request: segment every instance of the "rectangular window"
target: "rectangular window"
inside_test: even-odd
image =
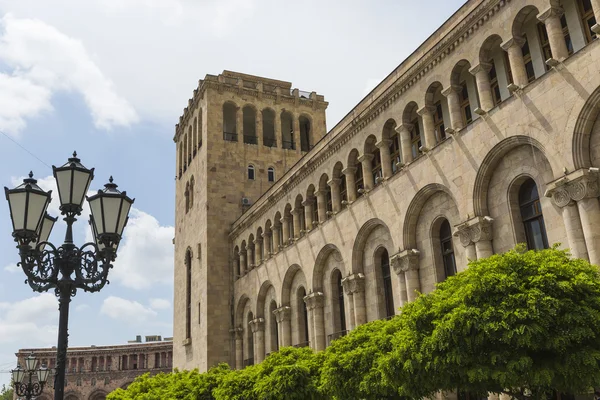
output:
[[[513,82],[512,72],[509,58],[507,52],[504,52],[504,65],[505,67],[507,80],[508,84],[512,84]]]
[[[413,159],[415,159],[422,154],[421,153],[420,149],[422,146],[420,131],[418,120],[418,118],[416,118],[410,123],[414,126],[411,132],[411,147]]]
[[[471,123],[473,119],[472,117],[468,92],[466,81],[460,83],[461,88],[460,97],[460,101],[463,120],[463,124],[467,125]]]
[[[434,103],[435,111],[433,115],[434,123],[434,129],[437,142],[440,142],[446,138],[445,128],[443,118],[443,114],[441,101]]]
[[[533,81],[535,78],[535,74],[533,66],[533,63],[529,47],[528,41],[526,39],[525,42],[522,48],[523,58],[525,66],[527,77],[529,82]]]
[[[363,173],[362,169],[362,165],[359,163],[357,163],[355,175],[355,185],[357,194],[357,198],[363,194],[359,192],[360,189],[364,189]]]
[[[399,136],[400,135],[396,134],[389,139],[391,139],[390,150],[390,156],[392,164],[392,173],[396,173],[398,169],[397,164],[401,162],[401,155],[399,139]]]
[[[494,104],[496,107],[502,101],[499,87],[498,78],[496,70],[494,63],[492,63],[492,67],[489,73],[490,80],[490,84],[493,98]]]
[[[373,181],[375,186],[378,185],[378,178],[382,178],[382,167],[381,162],[380,151],[377,149],[373,154],[374,156],[371,162],[372,169]]]
[[[596,39],[596,33],[592,31],[592,27],[596,24],[596,20],[591,4],[591,0],[578,0],[578,6],[581,17],[582,24],[584,28],[585,35],[587,44],[588,43]]]

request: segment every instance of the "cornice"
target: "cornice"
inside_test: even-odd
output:
[[[403,65],[411,60],[412,55],[402,63],[383,81],[394,79],[385,90],[368,104],[361,104],[370,101],[365,99],[360,103],[334,128],[324,137],[330,137],[329,141],[323,145],[316,147],[303,157],[305,164],[300,166],[297,170],[287,172],[292,174],[280,186],[273,186],[266,194],[267,202],[258,201],[234,223],[229,236],[232,240],[236,238],[238,234],[253,224],[255,220],[261,217],[270,209],[270,205],[287,196],[290,190],[294,188],[328,159],[332,156],[346,143],[371,123],[378,116],[399,100],[400,96],[422,79],[473,35],[511,0],[483,0],[478,6],[453,27],[449,28],[449,32],[422,56],[402,72]],[[426,40],[421,46],[428,45]],[[307,159],[312,154],[312,158]]]

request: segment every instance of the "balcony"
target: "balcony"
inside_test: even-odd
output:
[[[274,139],[268,138],[263,138],[263,142],[264,146],[272,148],[277,147],[277,140],[273,138]]]
[[[238,141],[238,137],[237,133],[227,132],[223,132],[223,139],[227,141],[232,141],[236,142]]]
[[[246,144],[250,144],[257,145],[258,143],[258,137],[254,135],[244,135],[244,143]]]

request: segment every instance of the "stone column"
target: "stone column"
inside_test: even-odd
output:
[[[460,99],[459,94],[462,89],[460,85],[451,85],[445,89],[441,92],[447,99],[450,121],[450,128],[456,132],[464,128],[464,124],[461,111],[460,104]]]
[[[314,193],[317,199],[318,215],[320,225],[326,221],[327,221],[327,217],[326,213],[327,209],[327,202],[326,191],[322,190],[319,190]]]
[[[235,369],[243,369],[243,328],[239,327],[230,330],[234,337],[235,343]]]
[[[562,209],[562,213],[570,249],[573,256],[579,258],[588,259],[593,263],[588,252],[591,248],[593,257],[597,258],[598,247],[597,238],[598,225],[594,225],[600,220],[597,213],[600,207],[590,200],[595,200],[597,204],[598,188],[596,174],[591,174],[586,170],[580,169],[554,182],[548,184],[545,195],[552,198],[553,203]],[[579,215],[581,210],[583,215]]]
[[[280,221],[281,222],[283,237],[283,243],[281,243],[281,246],[287,246],[289,242],[290,235],[289,226],[289,217],[287,216],[283,216]]]
[[[235,132],[238,136],[238,141],[242,143],[244,138],[243,137],[244,133],[243,128],[243,111],[241,107],[237,107],[236,112],[236,132]]]
[[[420,292],[419,263],[420,252],[415,249],[408,249],[395,254],[390,259],[391,264],[396,274],[401,278],[404,276],[406,294],[406,298],[404,300],[402,297],[404,289],[402,286],[402,278],[401,281],[401,304],[415,300]]]
[[[278,328],[279,348],[286,347],[291,345],[291,308],[288,306],[283,306],[274,310],[273,313],[275,317],[278,324]]]
[[[340,185],[341,181],[340,179],[332,179],[327,182],[327,183],[331,189],[332,203],[332,210],[334,214],[338,213],[341,209],[341,208]]]
[[[326,346],[325,336],[324,315],[324,294],[321,292],[315,292],[304,297],[304,300],[307,305],[307,309],[312,313],[312,325],[313,331],[311,343],[313,350],[317,351],[324,350]]]
[[[263,142],[263,129],[262,116],[262,112],[258,109],[256,113],[256,117],[255,121],[256,125],[255,129],[257,137],[257,144],[262,146]]]
[[[408,301],[407,292],[406,277],[404,271],[400,271],[396,274],[398,275],[400,290],[399,296],[400,300],[400,307],[404,306]]]
[[[413,125],[408,123],[403,123],[395,128],[396,132],[399,134],[401,147],[402,161],[404,164],[408,164],[413,161],[412,149],[411,136],[411,132],[413,128]]]
[[[393,174],[390,150],[391,140],[387,139],[384,139],[374,145],[380,150],[380,154],[382,166],[382,174],[384,179],[390,178]]]
[[[276,254],[278,253],[281,246],[280,240],[280,236],[279,231],[282,228],[279,226],[273,226],[272,229],[273,241],[273,245],[272,254]]]
[[[485,216],[487,217],[477,217],[475,221],[472,222],[470,230],[471,238],[472,242],[475,243],[476,254],[478,259],[490,257],[493,253],[492,240],[493,236],[493,232],[492,228],[493,218]]]
[[[421,116],[423,122],[424,138],[423,151],[425,152],[431,149],[435,146],[436,142],[435,135],[435,128],[433,118],[433,112],[435,112],[435,108],[432,106],[425,106],[416,112]]]
[[[344,297],[345,301],[347,298],[347,307],[345,308],[347,329],[349,331],[353,330],[356,327],[354,319],[354,307],[353,294],[351,291],[350,293],[351,287],[343,284],[343,279],[342,283],[345,296]]]
[[[477,260],[477,256],[476,249],[475,245],[471,239],[470,229],[467,223],[463,223],[465,224],[460,225],[457,229],[453,234],[453,236],[458,236],[462,245],[465,249],[465,267],[471,261]],[[457,271],[458,269],[458,263],[457,265]],[[460,269],[463,270],[464,268]]]
[[[255,365],[263,361],[265,357],[265,351],[264,328],[264,318],[256,318],[249,323],[251,329],[254,337],[254,363]]]
[[[301,216],[301,212],[299,209],[295,209],[291,211],[293,218],[293,227],[294,231],[293,233],[294,239],[299,239],[301,235],[301,222],[300,220]]]
[[[254,242],[255,248],[255,264],[258,265],[262,264],[262,263],[264,259],[264,252],[263,241],[262,236],[259,238],[257,237]]]
[[[249,240],[247,250],[247,262],[249,269],[250,270],[254,269],[256,265],[255,258],[255,246],[254,241],[250,242]]]
[[[350,317],[353,321],[353,328],[363,324],[367,322],[365,295],[364,291],[365,287],[365,276],[361,273],[356,273],[346,277],[341,281],[346,293],[352,294],[353,312],[353,316]]]
[[[568,51],[565,40],[560,20],[565,11],[561,8],[563,7],[551,6],[544,11],[537,15],[537,19],[545,24],[551,51],[552,58],[561,61],[568,57]]]
[[[362,165],[363,178],[364,186],[366,191],[373,189],[375,185],[372,170],[372,161],[374,157],[373,154],[364,154],[357,159]]]
[[[246,274],[248,271],[246,255],[246,250],[244,249],[245,250],[241,250],[239,254],[240,256],[240,271],[242,274]]]
[[[348,167],[341,171],[343,172],[346,178],[346,185],[348,202],[351,203],[355,201],[357,197],[356,186],[356,178],[355,180],[356,167]]]
[[[300,153],[301,148],[300,133],[300,129],[299,118],[297,115],[293,115],[293,140],[295,149],[297,153]]]
[[[263,260],[269,259],[271,255],[270,255],[272,251],[271,246],[271,240],[270,238],[272,234],[271,232],[266,232],[262,234],[262,235],[264,247],[264,253]]]
[[[306,231],[309,231],[313,229],[313,200],[311,199],[306,199],[302,204],[304,207],[304,215]]]
[[[473,67],[468,71],[475,76],[476,84],[478,92],[479,98],[479,107],[486,112],[490,110],[494,107],[494,103],[490,80],[489,73],[493,66],[491,63],[481,62],[479,64]]]
[[[522,47],[525,41],[522,37],[514,37],[502,43],[501,46],[508,54],[511,71],[514,84],[520,87],[523,87],[528,84],[528,80],[523,57]]]

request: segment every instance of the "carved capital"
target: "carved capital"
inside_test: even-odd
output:
[[[334,179],[330,179],[327,183],[330,187],[339,187],[339,186],[341,183],[341,179],[337,178],[332,178]]]
[[[305,207],[309,207],[313,205],[314,201],[313,199],[306,199],[308,200],[304,200],[301,204]]]
[[[454,93],[459,93],[462,91],[462,87],[459,85],[453,84],[455,85],[451,85],[441,91],[441,94],[446,97]]]
[[[409,249],[400,252],[396,254],[391,257],[390,262],[393,268],[395,273],[399,275],[407,271],[412,270],[419,270],[419,260],[420,254],[419,250],[413,249]]]
[[[235,338],[235,340],[243,340],[243,333],[244,331],[242,327],[237,327],[235,328],[229,330],[229,331]]]
[[[304,302],[306,303],[307,307],[308,310],[312,310],[318,308],[323,308],[324,304],[324,294],[321,292],[314,292],[304,297]]]
[[[291,320],[291,307],[287,306],[283,306],[273,310],[273,315],[274,313],[277,322],[280,323]]]
[[[395,131],[399,134],[403,134],[401,133],[406,132],[410,133],[414,129],[414,125],[409,123],[405,123],[403,122],[395,128]]]
[[[466,247],[472,243],[470,232],[470,228],[468,225],[464,224],[459,226],[458,226],[456,230],[453,234],[453,236],[455,236],[459,237],[459,239],[464,248],[465,247]]]
[[[290,211],[292,215],[301,215],[301,210],[297,208],[295,208]]]
[[[491,63],[485,62],[480,62],[480,63],[476,65],[469,69],[469,71],[472,75],[476,75],[477,73],[481,71],[485,71],[487,74],[490,71],[493,65]]]
[[[493,218],[486,216],[484,217],[476,217],[467,221],[464,223],[459,225],[453,234],[453,236],[458,236],[462,245],[466,247],[470,244],[493,239],[493,233],[492,228]]]
[[[254,240],[254,244],[256,245],[260,245],[263,241],[263,239],[261,238],[257,238]]]
[[[545,197],[551,197],[554,204],[559,207],[564,207],[574,202],[579,201],[585,198],[598,197],[600,194],[600,188],[598,182],[598,174],[589,170],[581,169],[546,185],[548,188],[545,193]]]
[[[518,36],[515,36],[507,40],[500,45],[503,50],[508,51],[508,49],[512,47],[517,46],[520,48],[524,45],[525,41],[526,40],[522,37]]]
[[[537,17],[538,20],[545,23],[546,20],[551,17],[560,18],[564,14],[564,10],[562,7],[558,6],[551,6],[546,9],[538,14]]]
[[[358,161],[362,163],[367,162],[371,162],[374,157],[374,155],[372,154],[363,154],[362,156],[358,157],[357,161]]]
[[[253,333],[259,332],[260,331],[264,331],[265,322],[264,318],[257,318],[249,322],[249,325]]]
[[[433,114],[433,111],[434,113],[436,109],[434,106],[426,105],[421,108],[422,109],[417,110],[417,115],[418,113],[421,117],[422,116],[426,114]]]
[[[327,191],[325,190],[318,190],[314,192],[315,196],[319,197],[323,196],[324,198],[327,194]]]
[[[365,276],[361,273],[355,273],[357,274],[350,275],[342,280],[342,285],[346,294],[352,294],[362,292],[364,292],[365,284]]]
[[[392,141],[388,139],[382,139],[382,140],[376,143],[375,145],[376,147],[381,149],[382,148],[389,148],[389,147],[392,143]]]
[[[340,171],[345,175],[354,175],[357,169],[356,167],[348,167]]]
[[[272,234],[269,230],[269,232],[265,232],[260,235],[265,239],[269,238],[269,236],[270,238]]]

